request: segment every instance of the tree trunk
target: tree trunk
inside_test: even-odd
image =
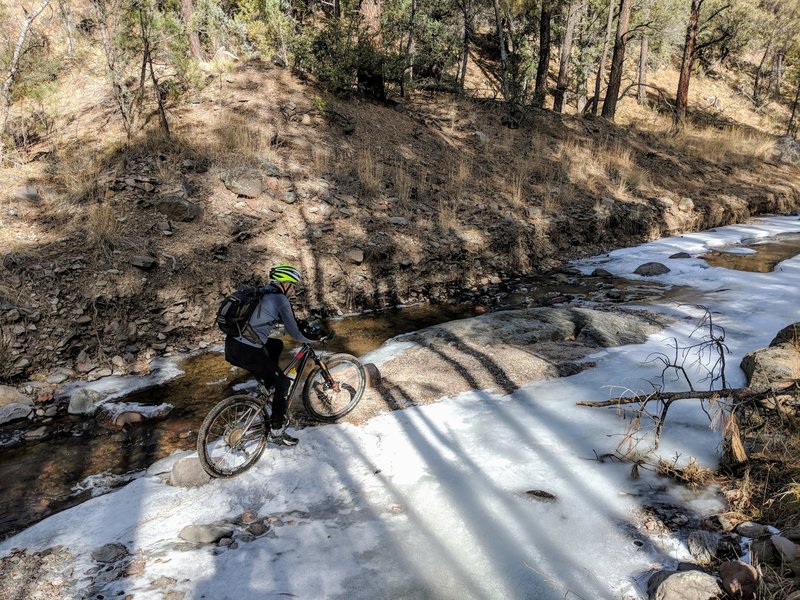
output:
[[[414,59],[415,49],[414,32],[417,8],[417,0],[412,0],[408,39],[406,47],[406,78],[409,83],[413,82],[414,76],[413,70],[414,68]]]
[[[578,60],[575,72],[575,92],[576,106],[578,114],[582,114],[588,100],[587,98],[588,80],[586,65],[582,60]],[[578,17],[577,25],[579,24],[577,38],[575,44],[579,50],[578,55],[584,47],[585,22],[587,14],[588,6],[588,2],[583,2]]]
[[[760,95],[761,75],[763,70],[763,66],[771,49],[772,43],[770,39],[763,54],[756,71],[755,76],[753,92],[753,103],[757,106],[760,102]]]
[[[796,127],[795,122],[797,111],[798,103],[800,100],[800,80],[799,78],[797,85],[794,101],[793,102],[791,114],[786,134],[787,136],[791,135],[793,138],[796,137]]]
[[[614,0],[609,0],[609,7],[606,31],[602,54],[595,81],[595,87],[591,110],[593,115],[597,115],[600,94],[605,66],[607,60],[614,15]]]
[[[382,13],[381,0],[361,0],[359,11],[364,22],[369,36],[374,54],[374,60],[368,61],[367,65],[360,66],[357,76],[359,86],[365,96],[379,100],[385,100],[385,86],[382,68],[382,36],[381,23]]]
[[[19,67],[19,63],[28,33],[33,22],[49,4],[50,0],[43,0],[38,7],[31,12],[27,14],[24,20],[10,61],[8,67],[2,89],[2,97],[5,104],[0,132],[5,133],[10,112],[12,101],[13,86],[16,74]]]
[[[776,98],[780,96],[781,92],[783,74],[783,70],[784,54],[781,52],[777,52],[775,59],[775,86],[774,93]]]
[[[647,34],[643,34],[640,43],[639,71],[638,80],[638,85],[637,98],[640,104],[645,104],[647,99],[646,95],[647,75],[647,71],[646,67],[647,63],[649,44],[649,39]]]
[[[181,5],[182,17],[188,36],[190,54],[193,59],[198,60],[202,60],[202,53],[198,33],[192,28],[192,17],[194,10],[192,0],[181,0]]]
[[[632,0],[621,0],[619,16],[617,27],[616,36],[607,91],[602,110],[602,116],[607,119],[614,120],[618,96],[620,90],[623,71],[625,50],[629,34],[629,28]]]
[[[471,18],[469,8],[469,3],[465,1],[463,5],[463,14],[464,24],[463,33],[462,56],[460,67],[460,72],[458,78],[458,85],[459,93],[463,94],[464,92],[466,74],[469,57],[469,45],[471,33]]]
[[[501,70],[501,91],[504,99],[509,100],[508,93],[508,58],[506,49],[505,38],[503,30],[498,0],[493,0],[493,4],[495,16],[497,37],[500,50]]]
[[[686,34],[684,50],[682,61],[676,98],[674,121],[676,126],[681,126],[686,118],[688,103],[688,92],[692,67],[694,58],[694,52],[696,44],[699,14],[704,0],[692,0],[690,11],[690,16]]]
[[[568,84],[571,65],[571,57],[575,27],[579,18],[580,11],[583,0],[570,0],[566,25],[560,52],[559,70],[554,98],[554,105],[553,110],[560,113],[563,109],[564,98]]]
[[[553,0],[542,0],[542,4],[540,22],[540,47],[536,78],[533,99],[533,105],[538,108],[543,108],[545,101],[547,90],[547,79],[549,68],[551,38],[551,27]]]
[[[62,16],[67,37],[67,50],[70,57],[74,54],[74,30],[72,18],[72,12],[71,8],[66,0],[59,0],[59,9]]]

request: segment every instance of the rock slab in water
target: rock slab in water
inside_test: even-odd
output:
[[[206,473],[197,457],[185,457],[176,461],[172,468],[171,472],[170,481],[173,486],[180,487],[198,487],[204,485],[210,481],[210,476]]]
[[[105,395],[98,391],[86,388],[81,388],[74,392],[70,398],[68,410],[69,414],[92,414],[100,403],[105,399]]]

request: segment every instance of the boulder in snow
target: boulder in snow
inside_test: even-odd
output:
[[[175,462],[171,471],[170,481],[173,486],[180,487],[198,487],[204,485],[210,481],[210,476],[206,473],[197,457],[184,457]]]
[[[233,535],[233,531],[231,528],[212,525],[188,525],[183,528],[179,534],[180,538],[186,541],[197,543],[203,543],[208,544],[215,543],[222,539]]]
[[[670,272],[670,269],[661,263],[657,262],[648,262],[637,267],[633,273],[644,276],[656,276],[665,274]]]

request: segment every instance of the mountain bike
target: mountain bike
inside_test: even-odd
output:
[[[270,409],[274,390],[260,383],[256,395],[240,394],[226,398],[215,405],[205,418],[198,432],[197,445],[198,456],[205,471],[213,477],[229,477],[242,473],[256,463],[266,448],[268,435],[270,431]],[[356,358],[348,354],[338,353],[323,357],[305,342],[282,372],[290,378],[295,374],[287,395],[290,406],[299,389],[303,373],[311,362],[315,365],[306,378],[302,390],[303,404],[308,413],[319,421],[332,422],[350,413],[357,405],[365,391],[366,379],[364,367]]]

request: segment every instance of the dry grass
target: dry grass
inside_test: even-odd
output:
[[[705,486],[713,479],[713,471],[698,465],[694,457],[690,457],[689,461],[686,466],[682,468],[677,466],[677,460],[672,462],[662,459],[659,460],[656,466],[656,472],[660,475],[668,477],[685,485],[695,490]]]
[[[321,147],[315,147],[312,152],[312,157],[314,168],[316,173],[322,175],[329,174],[332,170],[333,158],[331,153],[327,148]]]
[[[512,206],[518,208],[524,207],[525,202],[525,187],[530,177],[529,172],[525,163],[518,163],[513,168],[509,180],[509,194]]]
[[[647,172],[638,166],[630,149],[617,142],[610,144],[599,142],[582,143],[575,140],[569,140],[561,143],[556,156],[556,161],[564,166],[566,177],[571,183],[584,186],[594,193],[601,194],[605,192],[611,192],[619,196],[626,196],[632,193],[649,191],[651,185]]]
[[[234,123],[218,128],[215,132],[217,136],[216,148],[211,149],[216,151],[216,160],[222,162],[233,160],[238,163],[240,159],[246,159],[255,163],[269,162],[277,163],[279,159],[278,150],[271,144],[271,133],[258,126],[242,123]]]
[[[361,188],[367,195],[377,195],[381,190],[383,178],[383,165],[376,157],[374,150],[370,148],[364,148],[359,153],[356,160],[356,174]]]
[[[111,251],[119,245],[122,231],[122,218],[116,208],[108,202],[91,206],[87,209],[85,218],[80,218],[81,225],[84,229],[87,245],[100,254],[110,255]]]
[[[96,201],[102,198],[103,191],[101,187],[102,162],[99,156],[93,152],[74,149],[68,149],[60,153],[50,167],[52,180],[56,188],[62,195],[67,204],[72,205]]]
[[[393,171],[393,184],[395,193],[400,207],[407,208],[410,204],[414,179],[410,174],[405,164],[398,164]]]
[[[792,577],[788,577],[778,569],[766,564],[754,565],[760,573],[760,577],[758,583],[757,597],[761,600],[784,600],[789,597],[791,593],[800,589],[800,580]]]
[[[459,225],[457,205],[458,207],[458,201],[457,196],[453,198],[449,199],[440,198],[437,214],[439,227],[444,231],[456,230]]]

